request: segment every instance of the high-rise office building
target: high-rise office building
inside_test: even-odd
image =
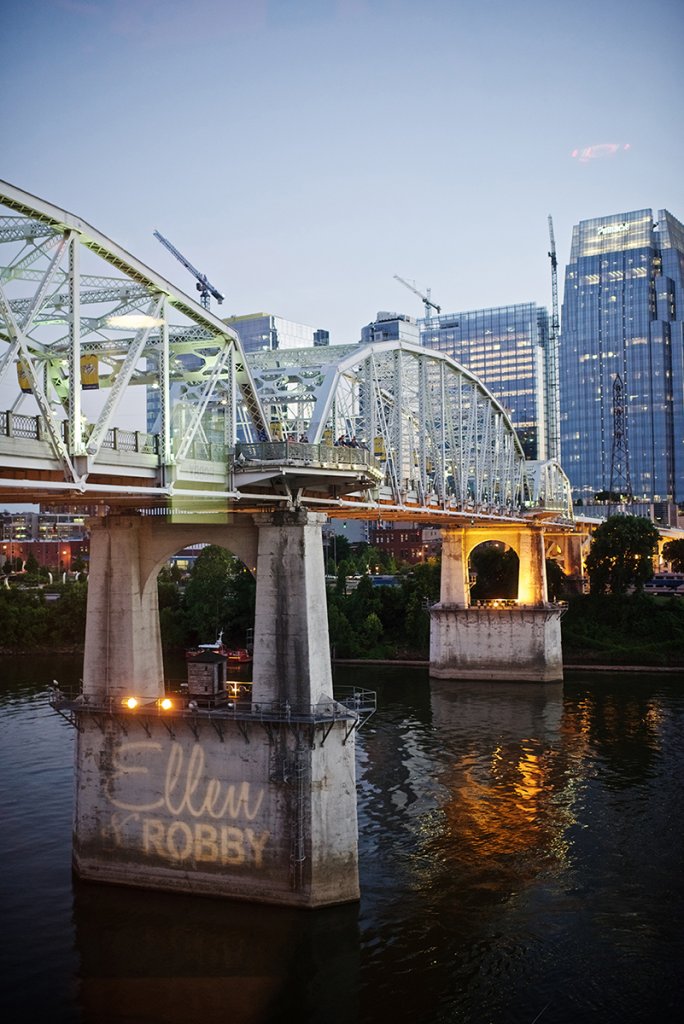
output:
[[[395,312],[381,311],[377,313],[376,320],[363,327],[361,331],[361,344],[367,344],[382,341],[404,341],[416,344],[420,343],[418,323],[413,317]]]
[[[666,211],[660,211],[656,222],[650,209],[581,221],[573,230],[570,259],[566,269],[560,345],[561,462],[572,483],[574,499],[590,505],[601,491],[610,502],[610,492],[631,493],[636,501],[665,505],[684,500],[684,226]]]
[[[260,312],[232,317],[225,320],[226,324],[237,332],[244,351],[249,352],[267,350],[301,348],[329,344],[329,332],[321,330],[317,330],[307,325],[291,321],[274,314]]]
[[[478,376],[511,417],[528,459],[544,459],[548,457],[549,443],[549,421],[547,415],[547,359],[549,340],[549,315],[546,309],[532,302],[513,305],[440,315],[419,321],[421,342],[424,346],[444,352]]]

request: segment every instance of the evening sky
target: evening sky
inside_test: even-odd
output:
[[[423,302],[394,279],[395,273],[426,289],[445,312],[527,301],[550,305],[548,214],[553,216],[561,275],[568,258],[572,225],[581,219],[649,207],[684,217],[681,46],[684,6],[679,0],[573,0],[572,4],[532,0],[192,0],[3,0],[1,178],[79,216],[195,297],[191,275],[152,237],[158,228],[226,295],[220,316],[264,310],[330,330],[332,343],[358,340],[361,327],[383,309],[423,315]]]

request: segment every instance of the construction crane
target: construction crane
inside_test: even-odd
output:
[[[210,295],[214,297],[220,305],[223,301],[224,297],[208,280],[205,275],[198,271],[165,237],[155,230],[154,235],[183,265],[197,280],[196,287],[200,294],[201,305],[209,311],[210,305]]]
[[[547,369],[548,407],[547,411],[548,423],[548,458],[560,461],[560,407],[558,358],[559,360],[559,323],[557,269],[557,259],[552,217],[548,215],[548,221],[550,248],[548,255],[551,261],[552,285],[552,311],[547,362]]]
[[[424,295],[408,282],[402,278],[395,274],[394,278],[399,281],[421,298],[424,304],[425,310],[425,317],[430,318],[430,308],[434,309],[438,315],[441,311],[441,307],[431,301],[431,296],[430,289],[427,289],[426,295]]]

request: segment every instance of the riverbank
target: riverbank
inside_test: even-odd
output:
[[[564,663],[563,669],[567,671],[625,672],[636,673],[640,672],[657,673],[684,674],[684,665],[606,664],[588,661],[580,662]],[[331,658],[333,665],[383,666],[429,668],[429,659],[413,658]],[[61,655],[74,656],[83,654],[83,647],[45,648],[36,646],[28,650],[8,649],[0,646],[0,656],[28,658],[32,656]]]
[[[641,665],[619,665],[599,664],[591,662],[584,663],[564,664],[563,669],[569,671],[586,671],[590,670],[603,672],[681,673],[684,677],[684,670],[683,666]],[[416,667],[429,668],[429,660],[409,659],[405,660],[399,659],[333,659],[333,664],[346,665],[372,665]]]

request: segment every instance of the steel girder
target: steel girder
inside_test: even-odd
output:
[[[239,405],[242,433],[254,439],[269,439],[269,433],[237,335],[224,323],[79,218],[5,183],[0,186],[0,295],[0,385],[4,385],[5,407],[39,415],[65,479],[81,485],[94,472],[104,439],[120,417],[128,417],[127,399],[134,384],[159,392],[158,445],[161,466],[180,465],[194,439],[203,437],[209,407],[213,404],[212,420],[221,412],[223,444],[234,445]]]

